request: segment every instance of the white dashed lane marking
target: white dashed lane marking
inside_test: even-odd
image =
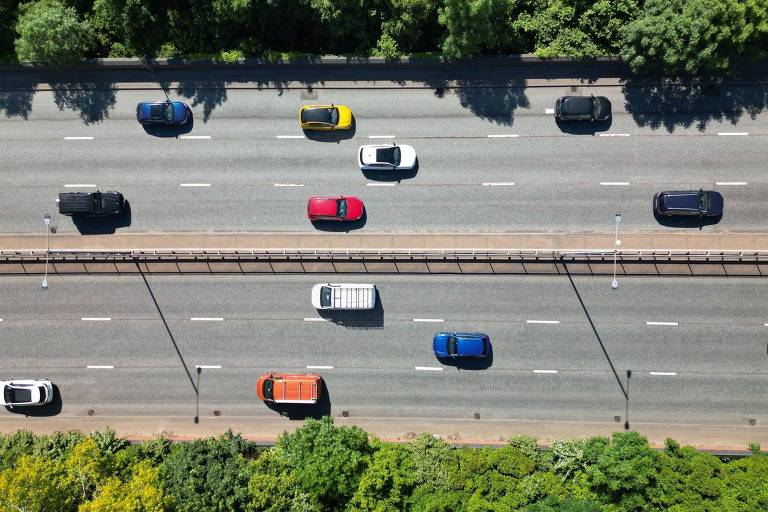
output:
[[[196,365],[196,368],[201,369],[220,369],[223,367],[220,365]]]
[[[526,320],[526,323],[531,324],[559,324],[560,322],[556,320]]]
[[[221,317],[193,317],[189,319],[192,321],[216,321],[216,322],[225,320]]]
[[[437,323],[444,322],[444,319],[434,318],[414,318],[413,321],[416,322],[430,322]]]
[[[520,134],[490,134],[486,136],[489,138],[518,138]]]
[[[64,187],[67,188],[96,188],[96,184],[65,184]]]
[[[324,318],[314,317],[310,317],[302,319],[306,322],[324,322],[328,321]]]
[[[64,137],[65,140],[92,140],[95,138],[91,136],[67,136],[69,137]]]
[[[558,373],[557,370],[533,370],[533,373],[546,374],[554,374]]]
[[[545,111],[546,114],[554,114],[554,108],[546,108]]]
[[[303,139],[306,137],[302,135],[277,135],[276,138],[279,139]]]
[[[89,365],[88,364],[87,369],[112,369],[115,367],[111,365]]]
[[[441,371],[444,369],[441,367],[425,367],[417,366],[413,368],[418,371]]]
[[[304,184],[284,183],[274,183],[273,186],[276,187],[304,187]]]
[[[395,135],[372,135],[367,138],[371,139],[394,139],[395,137]]]
[[[600,185],[605,186],[626,186],[630,185],[630,182],[600,182]]]
[[[678,326],[678,322],[674,322],[654,321],[648,321],[645,323],[649,326]]]
[[[718,136],[747,136],[750,134],[747,132],[718,132]]]
[[[111,321],[111,317],[83,317],[82,316],[81,321]]]
[[[181,139],[198,140],[208,140],[212,138],[210,135],[181,135],[180,137]]]
[[[484,186],[492,187],[499,186],[513,186],[516,184],[513,182],[485,182],[481,184]]]
[[[649,372],[650,375],[663,376],[675,376],[678,374],[675,372],[655,372],[651,371],[653,372]]]
[[[627,133],[602,133],[598,135],[601,137],[628,137],[631,135]]]
[[[335,366],[316,365],[309,365],[305,367],[307,368],[305,369],[333,369],[334,367]]]
[[[749,183],[745,182],[716,182],[716,185],[721,186],[745,186]]]
[[[209,183],[181,183],[180,186],[183,187],[209,187],[212,185]]]
[[[373,187],[393,187],[397,185],[394,183],[366,183],[366,186]]]

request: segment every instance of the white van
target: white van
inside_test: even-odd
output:
[[[329,283],[314,285],[311,295],[312,305],[319,310],[369,310],[374,308],[376,299],[376,287],[372,284],[356,284],[342,283],[334,284]]]

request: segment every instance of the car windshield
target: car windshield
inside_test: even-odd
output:
[[[273,399],[273,395],[274,381],[271,379],[266,379],[263,384],[262,388],[262,392],[265,399],[269,399],[269,400]]]
[[[447,341],[447,351],[449,355],[456,355],[457,351],[457,338],[454,336],[450,336]]]
[[[6,385],[4,388],[4,400],[5,404],[12,403],[12,390],[10,386]]]
[[[336,125],[338,124],[339,120],[339,113],[337,108],[330,108],[329,110],[330,120],[331,124]]]
[[[330,287],[321,287],[320,299],[320,303],[322,307],[330,307],[331,303],[331,295],[332,291]]]
[[[709,203],[709,199],[708,194],[704,193],[706,192],[701,192],[699,195],[699,201],[700,211],[704,212],[708,210]]]
[[[377,149],[376,154],[376,158],[377,162],[384,162],[389,163],[396,166],[400,164],[401,157],[401,153],[399,147],[395,146],[390,147]]]
[[[593,105],[593,114],[596,118],[600,115],[601,111],[601,103],[598,99],[593,97],[592,99]]]
[[[164,106],[163,111],[164,119],[169,122],[173,121],[174,113],[173,104],[169,102],[167,102]]]
[[[337,200],[337,216],[340,217],[345,217],[347,213],[347,201],[344,199],[341,199]]]
[[[40,400],[40,402],[45,402],[45,401],[47,398],[47,392],[44,386],[39,386]]]

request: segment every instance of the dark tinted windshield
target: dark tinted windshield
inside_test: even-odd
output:
[[[265,399],[273,399],[273,393],[274,381],[271,379],[266,379],[263,384],[262,393]]]
[[[337,216],[340,217],[345,217],[347,213],[347,203],[345,199],[341,199],[337,200]]]
[[[330,307],[331,303],[331,296],[332,290],[328,287],[321,287],[320,299],[320,303],[322,307]]]
[[[170,103],[166,103],[164,106],[164,119],[169,122],[173,120],[174,114],[173,109],[173,105]]]
[[[449,355],[456,355],[457,351],[457,338],[454,336],[450,336],[447,341],[447,351]]]
[[[704,212],[708,211],[709,207],[709,197],[707,193],[703,192],[701,192],[699,196],[700,207],[700,211]]]
[[[593,103],[593,113],[594,117],[599,117],[601,113],[601,103],[598,99],[593,97],[592,99]]]

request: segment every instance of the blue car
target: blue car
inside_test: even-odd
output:
[[[186,124],[190,120],[191,112],[187,104],[179,101],[174,101],[167,100],[156,102],[141,102],[137,105],[136,114],[137,120],[144,125],[164,125],[169,126]]]
[[[487,356],[489,352],[489,339],[488,335],[481,333],[451,332],[439,332],[434,335],[433,346],[435,355],[439,358],[460,358],[464,357],[475,358],[483,358]]]

